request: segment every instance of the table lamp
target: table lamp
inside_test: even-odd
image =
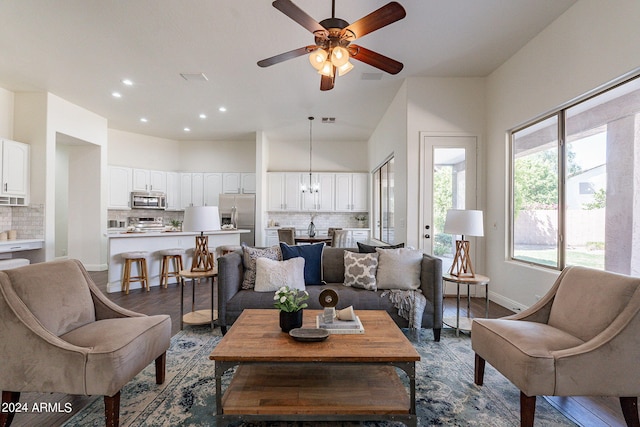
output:
[[[204,236],[204,232],[219,230],[221,229],[218,207],[214,206],[199,206],[197,207],[187,207],[185,210],[183,225],[183,231],[192,232],[200,232],[200,235],[195,237],[195,247],[191,271],[194,272],[204,272],[214,270],[214,260],[213,253],[210,253],[208,247],[208,236]]]
[[[461,239],[456,241],[456,250],[452,266],[449,272],[450,275],[460,277],[475,277],[470,256],[470,242],[464,238],[465,235],[476,236],[483,236],[483,212],[479,210],[467,210],[451,209],[447,211],[444,229],[444,233],[457,235],[461,235]]]

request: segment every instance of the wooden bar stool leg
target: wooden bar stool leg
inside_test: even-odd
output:
[[[161,274],[161,285],[165,288],[167,288],[168,282],[168,258],[165,254],[162,259]]]
[[[142,275],[142,282],[148,293],[150,290],[149,281],[148,283],[147,265],[146,258],[142,258],[141,261],[143,274]]]
[[[129,259],[125,260],[125,267],[123,279],[123,285],[125,293],[126,294],[128,295],[129,291],[130,278],[131,268],[131,261],[132,260]]]

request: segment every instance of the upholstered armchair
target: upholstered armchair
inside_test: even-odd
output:
[[[500,319],[474,319],[472,327],[472,347],[475,352],[475,384],[482,385],[486,360],[520,389],[521,426],[533,426],[536,396],[614,396],[619,398],[625,419],[629,426],[639,426],[637,399],[640,393],[640,279],[581,267],[569,267],[562,272],[549,292],[534,305],[521,313]]]
[[[18,402],[21,392],[58,392],[70,394],[104,395],[106,426],[117,426],[119,422],[120,388],[155,359],[156,381],[159,385],[164,382],[166,354],[171,336],[171,318],[166,315],[148,316],[123,309],[106,298],[96,286],[80,262],[75,259],[34,264],[0,272],[0,388],[2,392],[2,402]],[[14,413],[0,412],[0,426],[9,426],[13,419]]]

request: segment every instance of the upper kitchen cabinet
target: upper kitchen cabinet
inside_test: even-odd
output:
[[[255,173],[223,173],[223,187],[221,192],[227,194],[255,194],[256,190],[256,178]]]
[[[301,196],[301,210],[334,211],[334,196],[335,174],[331,173],[314,173],[311,177],[311,191],[309,191],[309,175],[303,172],[300,177],[302,184],[305,188],[305,192]]]
[[[364,212],[368,210],[368,173],[337,173],[335,176],[335,211],[355,211]]]
[[[301,188],[300,173],[278,172],[267,173],[268,197],[267,209],[270,211],[299,211],[301,208]]]
[[[0,204],[5,205],[27,205],[29,193],[29,177],[30,145],[9,140],[0,140],[2,147],[2,186],[0,190]]]
[[[176,172],[166,172],[166,210],[181,210],[182,208],[180,194],[181,194],[180,189],[181,185],[180,178],[180,173]]]
[[[203,206],[204,202],[204,173],[180,173],[180,189],[181,205],[183,209],[190,206]]]
[[[132,190],[132,169],[127,167],[113,166],[108,166],[108,209],[130,209],[130,194]]]
[[[223,183],[227,183],[223,179],[223,177],[228,174],[216,173],[204,173],[203,177],[204,185],[203,183],[204,193],[204,205],[209,206],[219,206],[219,196],[223,191]]]
[[[132,191],[151,191],[166,192],[167,188],[166,179],[166,172],[162,171],[139,169],[133,169],[133,184]]]

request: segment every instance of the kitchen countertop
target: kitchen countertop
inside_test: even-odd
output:
[[[277,230],[282,228],[293,227],[297,229],[295,230],[306,230],[307,228],[308,227],[304,227],[298,228],[293,226],[281,225],[282,226],[265,227],[265,230]],[[344,227],[346,228],[341,228],[342,230],[353,231],[368,231],[371,229],[368,227]],[[330,227],[320,227],[316,226],[316,229],[327,229]]]
[[[131,232],[119,231],[117,232],[109,232],[105,235],[110,239],[117,238],[126,238],[149,237],[185,236],[195,236],[201,234],[197,232],[175,232],[171,231],[153,232],[155,231],[147,232]],[[205,232],[204,235],[213,235],[236,234],[250,233],[250,230],[246,229],[233,229],[231,230],[222,230]]]
[[[0,241],[0,252],[4,253],[7,252],[14,252],[18,251],[27,250],[39,249],[43,247],[44,243],[44,239],[15,239],[13,240],[4,240]]]

